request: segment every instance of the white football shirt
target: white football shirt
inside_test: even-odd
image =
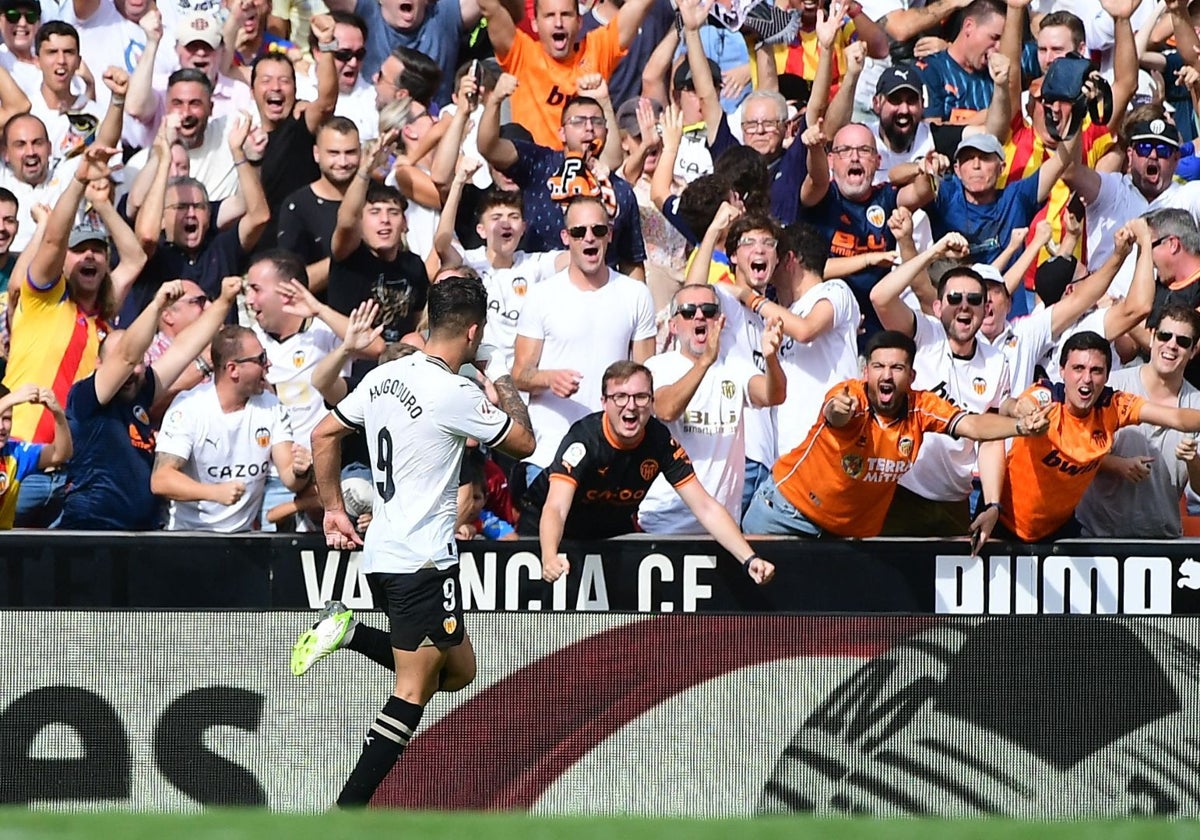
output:
[[[487,261],[486,246],[462,252],[463,263],[479,274],[487,291],[488,307],[485,342],[505,350],[508,367],[512,366],[518,323],[529,290],[557,273],[555,262],[561,251],[534,253],[514,252],[512,268],[495,268]]]
[[[313,370],[320,361],[340,344],[340,340],[330,327],[321,321],[314,319],[292,336],[280,341],[270,336],[255,322],[250,326],[266,351],[270,362],[267,377],[280,401],[288,409],[295,441],[311,449],[311,433],[328,412],[321,394],[310,384]],[[341,372],[344,377],[349,375],[350,365],[346,364]]]

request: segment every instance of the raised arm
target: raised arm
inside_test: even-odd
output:
[[[254,249],[271,218],[271,211],[261,181],[260,168],[256,164],[262,161],[269,138],[261,127],[252,127],[250,115],[243,111],[233,122],[227,139],[237,175],[240,193],[245,205],[245,212],[238,222],[238,237],[243,250],[249,252]]]
[[[337,72],[332,53],[316,49],[314,53],[316,63],[317,83],[316,98],[305,106],[304,119],[309,132],[315,136],[320,126],[328,117],[333,115],[339,95]],[[311,33],[316,37],[318,44],[327,46],[335,42],[335,23],[330,15],[315,15],[310,20]]]
[[[109,178],[90,180],[85,190],[85,197],[107,229],[118,258],[117,265],[110,270],[114,306],[119,307],[132,285],[141,273],[147,261],[147,257],[136,236],[112,203],[114,187]]]
[[[1131,231],[1125,226],[1114,233],[1115,250],[1100,268],[1075,284],[1072,293],[1064,296],[1051,307],[1052,337],[1056,340],[1106,294],[1110,285],[1131,252],[1135,240]],[[1135,294],[1132,283],[1129,291],[1137,297],[1144,295],[1144,282]],[[1150,290],[1153,291],[1153,264],[1148,268],[1151,280]],[[1143,269],[1139,254],[1138,271]],[[1139,306],[1136,299],[1133,305]]]
[[[239,275],[223,278],[220,296],[208,306],[195,321],[179,333],[152,368],[161,388],[170,389],[183,373],[200,355],[211,342],[224,323],[229,313],[234,307],[242,287],[242,279]]]
[[[683,134],[682,110],[669,103],[664,110],[660,121],[662,132],[661,136],[662,150],[656,169],[651,178],[650,194],[652,203],[661,212],[666,203],[673,196],[674,178],[674,170]],[[696,232],[691,233],[696,236]]]
[[[621,50],[627,50],[638,33],[649,10],[657,0],[626,0],[617,13],[618,40]]]
[[[817,11],[816,32],[819,50],[818,62],[805,115],[805,122],[808,127],[814,127],[822,120],[829,104],[832,85],[833,62],[837,39],[849,7],[849,0],[831,0],[827,13],[819,6]]]
[[[127,328],[112,352],[105,354],[104,363],[96,368],[94,383],[97,400],[100,405],[107,405],[116,395],[142,360],[156,333],[160,316],[165,309],[183,297],[185,290],[181,280],[172,280],[159,287],[150,303]]]
[[[480,166],[480,162],[471,158],[461,157],[458,163],[453,181],[451,182],[433,239],[434,250],[427,262],[427,272],[430,277],[434,277],[441,268],[454,268],[463,264],[462,256],[454,245],[455,224],[464,187],[471,179]],[[429,261],[434,261],[437,265],[430,266]]]
[[[516,147],[513,142],[500,137],[500,111],[503,101],[511,96],[519,84],[515,76],[506,73],[501,75],[490,96],[486,99],[477,134],[477,148],[486,161],[502,172],[513,166],[518,160]]]
[[[824,127],[829,136],[836,136],[837,132],[852,121],[857,85],[864,67],[867,53],[866,46],[861,42],[851,42],[844,50],[846,68],[837,92],[830,103],[825,116]]]
[[[478,98],[478,89],[473,63],[472,68],[460,79],[457,90],[451,95],[456,108],[451,118],[439,121],[446,124],[446,130],[441,142],[436,146],[430,169],[430,176],[441,193],[443,204],[442,216],[446,215],[449,198],[448,194],[455,176],[457,164],[461,156],[462,143],[467,130],[468,124]]]
[[[1149,333],[1143,322],[1152,309],[1157,285],[1152,254],[1154,245],[1152,233],[1144,217],[1139,217],[1127,223],[1124,227],[1138,246],[1138,255],[1133,278],[1127,295],[1107,310],[1104,319],[1106,337],[1116,337],[1128,332],[1141,348],[1148,350],[1150,342]]]
[[[779,360],[778,353],[784,336],[784,323],[782,318],[772,315],[765,315],[766,319],[761,340],[761,350],[764,360],[765,372],[751,378],[747,388],[751,403],[758,408],[783,404],[787,396],[787,380]]]
[[[937,28],[955,12],[966,7],[972,0],[936,0],[921,6],[892,10],[876,21],[894,41],[907,41],[932,31]]]
[[[1108,124],[1110,130],[1117,130],[1123,121],[1129,104],[1137,90],[1139,62],[1138,51],[1130,18],[1143,0],[1100,0],[1100,5],[1113,19],[1114,26],[1113,69],[1113,80],[1111,86],[1113,105]],[[1182,39],[1176,27],[1176,39],[1181,55],[1185,55],[1184,50],[1193,47],[1200,47],[1200,43],[1189,20],[1185,28],[1186,33]],[[1186,40],[1190,34],[1190,45]]]
[[[62,271],[67,250],[69,238],[86,184],[91,180],[108,179],[110,171],[107,161],[117,153],[116,149],[101,146],[94,143],[85,150],[76,171],[55,203],[46,224],[41,246],[34,255],[29,267],[29,278],[35,287],[45,290],[57,281]]]
[[[969,244],[962,234],[952,232],[947,234],[930,248],[915,258],[895,268],[881,279],[871,290],[870,299],[883,326],[887,329],[898,331],[910,336],[916,335],[916,315],[901,299],[902,292],[935,260],[947,255],[964,256],[969,252]]]
[[[331,239],[331,258],[335,261],[346,260],[361,244],[361,217],[365,204],[368,187],[371,181],[371,173],[385,161],[396,138],[396,131],[392,130],[383,136],[365,144],[362,151],[358,169],[344,195],[338,211],[336,227]]]
[[[612,172],[620,168],[624,158],[624,154],[619,141],[620,133],[609,91],[608,84],[600,73],[587,73],[577,80],[578,95],[594,98],[600,105],[606,124],[607,129],[605,145],[599,156],[600,161]]]
[[[828,140],[823,128],[823,117],[816,124],[805,129],[799,139],[807,148],[807,174],[800,189],[800,200],[803,207],[812,207],[820,203],[828,194],[830,183],[830,173],[826,148]]]
[[[344,398],[349,391],[348,383],[340,374],[346,362],[365,353],[366,349],[381,337],[385,325],[372,326],[378,317],[380,310],[378,304],[372,299],[359,304],[351,313],[348,319],[344,340],[334,350],[324,356],[313,369],[309,383],[319,392],[326,403],[332,405]]]
[[[1040,167],[1038,173],[1038,202],[1045,202],[1054,186],[1067,170],[1071,163],[1079,159],[1081,146],[1082,130],[1076,130],[1071,138],[1060,143],[1058,149]]]
[[[706,125],[706,138],[709,143],[714,142],[723,114],[719,97],[699,33],[715,0],[678,0],[678,11],[683,27],[683,39],[688,63],[695,93],[700,101],[701,113]]]
[[[103,82],[110,90],[111,96],[107,110],[97,129],[95,144],[104,147],[119,148],[123,128],[124,108],[129,82],[129,73],[116,67],[110,67],[103,72]]]
[[[7,70],[0,66],[0,126],[6,125],[12,118],[18,115],[28,113],[31,107],[31,102]]]
[[[515,40],[517,31],[516,22],[506,6],[499,0],[478,0],[478,8],[486,22],[487,36],[498,59],[503,60],[511,50]]]
[[[1020,71],[1026,10],[1032,0],[1007,0],[1006,5],[1005,23],[998,50],[1001,55],[1008,59],[1010,70],[1008,80],[1010,102],[1021,102],[1022,79]]]
[[[680,36],[675,27],[671,27],[652,52],[643,69],[641,95],[668,105],[671,101],[669,93],[669,77],[675,53],[680,42]]]
[[[151,7],[138,22],[146,38],[146,44],[130,78],[126,98],[125,113],[144,125],[152,125],[158,109],[158,100],[153,87],[154,70],[158,51],[163,33],[163,26],[161,14],[155,6]]]
[[[848,8],[848,15],[855,25],[855,30],[860,43],[864,43],[871,58],[878,60],[888,58],[890,51],[890,43],[889,36],[878,23],[865,13],[860,3],[851,1]]]
[[[708,283],[709,268],[718,243],[723,243],[730,226],[742,213],[728,201],[723,201],[693,255],[685,283],[703,285]]]

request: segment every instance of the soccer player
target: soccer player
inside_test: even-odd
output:
[[[458,559],[454,533],[459,470],[468,436],[517,459],[530,455],[535,443],[527,411],[509,375],[494,382],[500,410],[496,409],[476,386],[456,373],[477,356],[487,316],[487,294],[480,281],[454,277],[432,287],[429,300],[429,337],[424,350],[377,367],[327,416],[312,434],[317,481],[325,513],[324,530],[329,547],[348,550],[363,544],[363,566],[377,604],[387,612],[396,680],[394,690],[368,731],[361,755],[336,802],[342,807],[365,806],[399,757],[418,726],[426,704],[437,690],[461,690],[475,678],[475,654],[464,627],[457,572]],[[345,509],[340,480],[340,439],[356,429],[366,431],[376,492],[372,524],[363,543]],[[327,616],[298,640],[293,650],[292,671],[298,675],[344,642],[354,619],[348,610]],[[376,661],[383,632],[358,624],[353,631],[354,647]]]
[[[538,476],[523,498],[519,534],[540,536],[543,579],[551,583],[569,571],[570,563],[559,551],[561,540],[605,538],[634,532],[637,507],[655,478],[662,473],[708,533],[741,563],[756,584],[766,583],[774,576],[774,565],[755,554],[727,510],[700,485],[688,456],[663,423],[652,416],[654,394],[652,374],[643,364],[621,360],[607,367],[602,380],[603,411],[590,414],[573,424],[562,441],[552,465]]]
[[[885,329],[869,340],[864,380],[851,380],[833,387],[826,395],[822,412],[804,442],[774,464],[773,479],[759,488],[742,522],[745,532],[816,537],[824,535],[863,538],[879,535],[898,482],[913,466],[926,433],[939,433],[981,441],[1044,433],[1047,411],[1030,411],[1020,422],[995,414],[970,414],[929,391],[911,390],[916,346],[912,338],[902,333]]]
[[[1020,416],[1049,411],[1050,431],[1040,440],[1014,440],[1008,455],[1006,481],[1000,504],[999,525],[1023,542],[1042,542],[1079,535],[1073,513],[1105,457],[1111,452],[1117,429],[1144,423],[1194,434],[1200,431],[1200,410],[1161,404],[1136,395],[1106,387],[1113,355],[1108,341],[1096,333],[1084,330],[1066,339],[1060,357],[1062,380],[1061,385],[1037,384],[1020,396],[1016,410]],[[1170,335],[1158,341],[1171,341]]]

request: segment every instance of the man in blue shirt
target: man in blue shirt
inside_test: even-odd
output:
[[[928,93],[928,103],[925,109],[925,118],[941,122],[960,124],[981,122],[992,98],[993,82],[987,69],[988,57],[998,50],[1006,22],[1005,6],[995,0],[975,0],[964,10],[962,27],[957,37],[945,50],[928,56],[917,63]]]
[[[1013,229],[1027,227],[1076,152],[1081,134],[1077,132],[1068,142],[1060,143],[1054,155],[1048,157],[1036,173],[999,189],[995,186],[1005,162],[1004,147],[993,135],[977,134],[963,139],[956,150],[953,176],[941,182],[935,201],[926,208],[934,238],[939,239],[953,230],[962,233],[970,244],[970,256],[973,262],[990,263],[1001,253],[1009,241]]]
[[[644,281],[645,248],[636,196],[628,182],[608,170],[596,157],[607,139],[607,128],[603,109],[596,100],[586,97],[575,97],[563,109],[560,133],[565,149],[557,151],[532,143],[507,140],[500,137],[500,105],[515,90],[516,78],[504,73],[487,102],[479,124],[478,147],[486,161],[516,182],[524,193],[525,249],[531,252],[561,250],[565,201],[576,195],[595,195],[605,204],[612,222],[612,237],[607,256],[608,264],[623,273]]]
[[[156,394],[171,385],[193,361],[202,368],[206,363],[199,357],[224,322],[241,289],[241,277],[226,277],[222,283],[220,295],[191,326],[182,331],[152,367],[143,366],[143,357],[155,334],[162,311],[186,294],[182,280],[175,280],[159,286],[151,302],[127,330],[110,332],[101,345],[95,373],[73,385],[67,398],[67,415],[75,445],[75,453],[67,466],[68,488],[62,516],[56,527],[75,530],[148,530],[158,527],[158,504],[149,487],[156,433],[148,415]]]

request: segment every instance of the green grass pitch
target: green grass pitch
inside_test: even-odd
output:
[[[766,840],[850,840],[860,838],[884,838],[894,840],[1000,840],[1104,838],[1108,840],[1151,840],[1200,837],[1200,824],[1192,821],[1128,820],[1041,823],[999,819],[946,820],[934,819],[839,819],[788,818],[700,820],[611,817],[541,817],[508,813],[424,813],[380,810],[357,813],[333,813],[317,815],[287,815],[255,810],[213,810],[195,814],[139,814],[116,811],[78,812],[72,813],[0,809],[0,840],[22,840],[26,838],[117,838],[121,840],[192,840],[200,837],[215,840],[256,840],[279,837],[288,840],[402,837],[406,840],[474,837],[489,840],[692,840]]]

